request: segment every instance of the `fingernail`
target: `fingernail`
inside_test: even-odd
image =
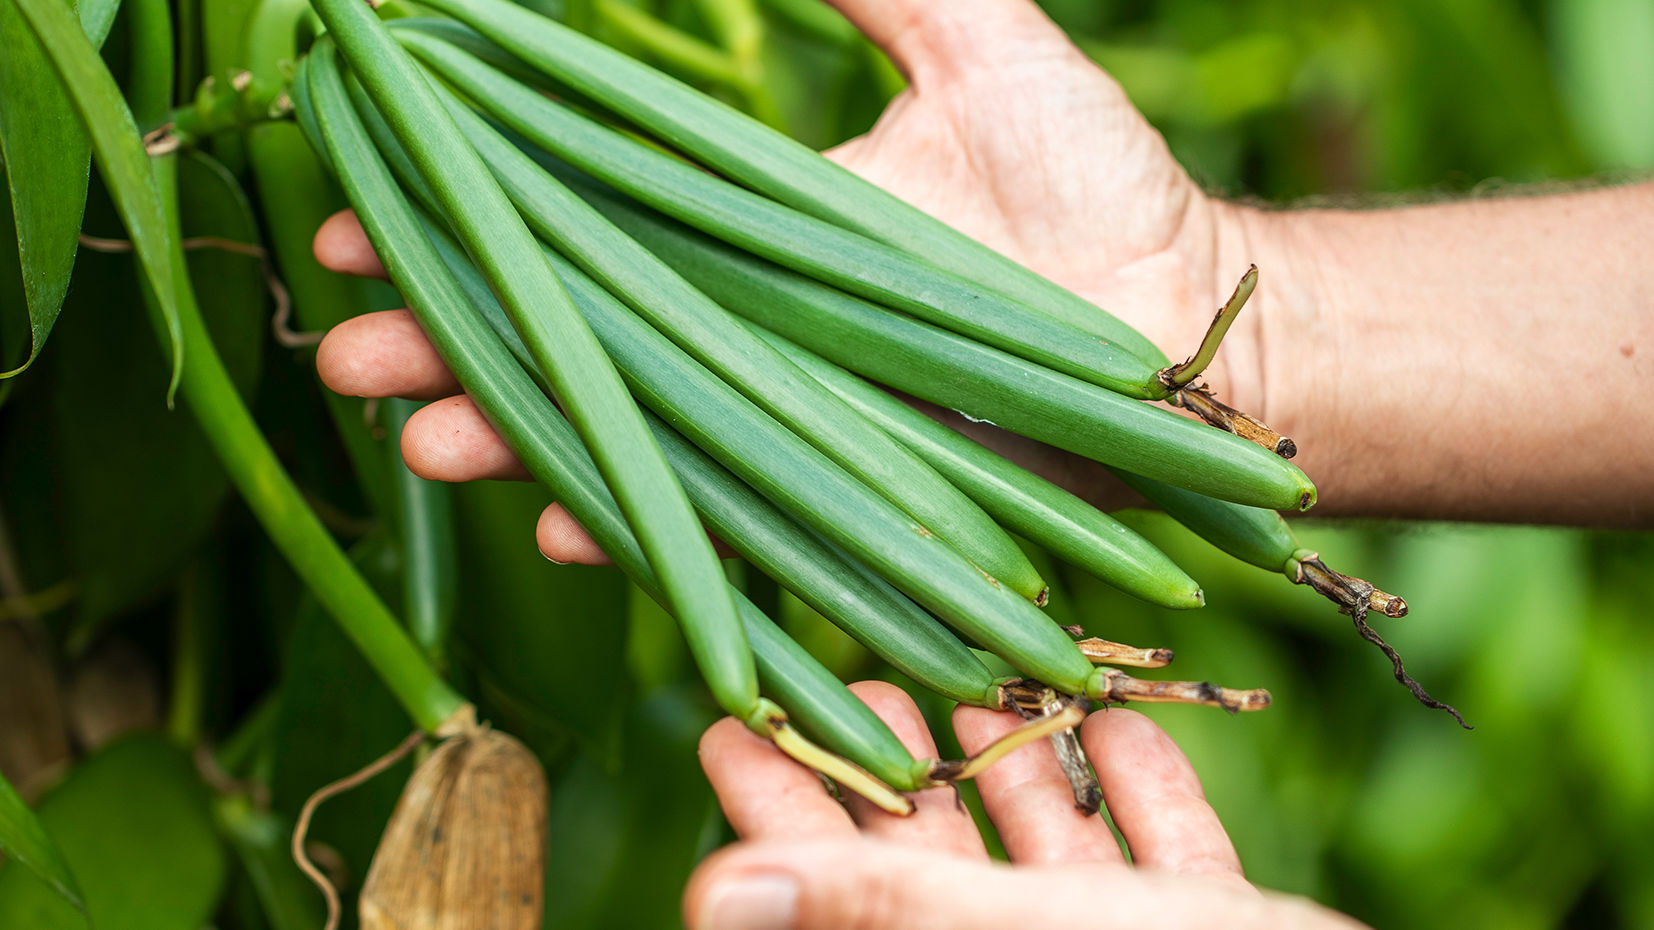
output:
[[[795,924],[798,908],[799,888],[797,882],[788,875],[770,873],[751,875],[726,882],[711,891],[701,910],[701,918],[695,930],[791,930]]]
[[[552,558],[542,552],[542,556],[549,562],[555,565],[563,566],[569,564],[568,562],[560,561]]]

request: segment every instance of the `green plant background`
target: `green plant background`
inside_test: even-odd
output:
[[[1338,567],[1406,595],[1413,613],[1382,628],[1420,679],[1478,726],[1471,734],[1414,705],[1389,677],[1387,663],[1314,595],[1221,556],[1155,514],[1134,517],[1205,585],[1209,606],[1194,615],[1150,609],[1072,571],[1053,569],[1053,611],[1109,638],[1176,648],[1179,676],[1271,688],[1277,703],[1266,713],[1233,718],[1195,707],[1152,710],[1192,756],[1255,881],[1318,899],[1383,927],[1654,926],[1654,689],[1654,629],[1640,593],[1654,549],[1647,535],[1432,524],[1335,525],[1302,519],[1299,533]],[[308,793],[392,747],[412,725],[298,583],[234,495],[193,422],[163,406],[167,367],[144,322],[130,256],[81,249],[63,318],[37,365],[0,389],[0,595],[5,601],[0,742],[73,745],[77,762],[22,781],[71,864],[100,927],[317,927],[320,900],[284,859],[285,831]],[[1654,7],[1642,0],[1048,0],[1044,5],[1085,50],[1114,72],[1198,180],[1227,194],[1272,200],[1459,197],[1498,187],[1634,176],[1654,166]],[[495,723],[531,743],[553,777],[547,927],[673,927],[679,888],[696,859],[728,837],[694,762],[693,741],[713,715],[670,620],[609,570],[548,565],[531,544],[543,493],[531,486],[485,483],[431,492],[454,516],[440,549],[457,568],[457,628],[447,651],[453,677]],[[402,603],[411,530],[398,514],[392,422],[384,408],[329,396],[315,382],[312,350],[269,338],[270,298],[257,260],[201,249],[189,267],[216,339],[265,431],[311,500],[395,608]],[[605,16],[602,1],[574,6],[605,39],[683,73],[820,147],[864,131],[900,83],[886,62],[809,0],[766,0],[758,46],[739,46],[717,74]],[[395,305],[393,293],[320,277],[291,221],[295,201],[320,214],[340,199],[312,177],[253,172],[249,134],[219,134],[181,165],[185,235],[264,241],[295,295],[293,329],[319,330],[348,312]],[[179,0],[181,89],[245,63],[251,0]],[[314,831],[359,879],[407,765],[324,807]],[[845,679],[889,675],[863,651],[761,579],[748,579],[753,594]],[[79,926],[16,865],[0,868],[0,925]],[[0,368],[15,364],[28,345],[14,249],[0,249]],[[716,11],[745,4],[665,0],[637,5],[722,54]],[[117,78],[135,75],[124,12],[103,51]],[[123,236],[94,173],[86,232]],[[107,744],[80,719],[115,714],[141,729]],[[60,685],[27,692],[16,668],[33,662]],[[127,656],[113,699],[94,700],[114,656]],[[221,773],[183,753],[196,743],[216,747]],[[158,855],[191,865],[145,876]]]

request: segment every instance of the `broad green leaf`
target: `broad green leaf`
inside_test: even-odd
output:
[[[106,619],[159,589],[185,564],[208,533],[230,486],[220,463],[192,417],[165,408],[131,385],[154,384],[165,376],[146,315],[136,310],[141,300],[129,256],[86,252],[55,351],[53,400],[64,481],[62,511],[80,590],[79,613],[71,647],[84,646]],[[240,393],[250,397],[257,382],[265,337],[265,288],[258,259],[216,248],[198,248],[188,252],[188,273],[211,334]],[[236,183],[215,161],[193,153],[179,162],[181,224],[184,236],[256,244],[257,226]]]
[[[84,910],[83,898],[74,877],[61,853],[46,832],[33,812],[4,777],[0,775],[0,851],[10,861],[27,867],[76,908]]]
[[[496,691],[546,716],[601,755],[613,752],[625,707],[626,580],[614,569],[555,565],[546,561],[535,548],[534,529],[538,515],[549,501],[539,486],[515,483],[481,482],[455,486],[457,536],[462,556],[459,603],[463,605],[456,629],[455,655],[480,680],[483,698]]]
[[[206,791],[186,753],[157,734],[139,734],[117,741],[80,764],[39,806],[38,817],[56,841],[84,893],[86,912],[84,916],[30,871],[11,864],[0,870],[0,926],[44,930],[85,927],[88,921],[98,930],[197,930],[208,921],[218,902],[226,872],[225,853],[213,828]]]
[[[127,229],[140,262],[158,300],[167,333],[172,365],[166,400],[170,404],[182,375],[182,338],[180,318],[176,302],[174,272],[169,257],[167,220],[160,191],[137,127],[116,82],[106,68],[73,12],[56,0],[4,0],[21,11],[71,97],[91,141],[94,157]]]
[[[0,356],[0,378],[11,377],[28,368],[39,354],[61,310],[72,273],[88,186],[90,147],[67,93],[20,9],[7,0],[0,7],[0,103],[0,159],[5,165],[23,279],[29,338],[27,350],[18,358]]]

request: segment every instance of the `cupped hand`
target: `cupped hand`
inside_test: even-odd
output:
[[[1131,854],[1130,867],[1104,819],[1080,815],[1047,741],[1020,748],[977,778],[983,804],[1011,859],[1009,864],[990,861],[974,822],[951,787],[922,792],[912,817],[896,818],[852,796],[842,804],[826,792],[819,779],[730,718],[709,728],[701,742],[701,762],[739,841],[701,864],[685,892],[685,919],[690,930],[998,930],[1011,927],[1151,926],[1171,930],[1212,926],[1333,930],[1358,924],[1306,901],[1258,891],[1245,881],[1236,853],[1187,760],[1167,735],[1146,717],[1129,710],[1111,709],[1090,715],[1079,733],[1102,786],[1105,803]],[[893,685],[870,681],[852,686],[917,756],[935,757],[935,744],[911,698]],[[977,750],[1019,723],[1014,715],[961,706],[954,713],[953,726],[966,752]]]
[[[833,0],[912,80],[871,132],[826,153],[846,167],[1116,313],[1178,358],[1193,350],[1214,310],[1245,266],[1239,213],[1201,193],[1115,82],[1082,55],[1030,0]],[[317,364],[324,382],[338,393],[434,400],[410,420],[403,433],[403,454],[414,473],[444,481],[526,477],[522,469],[454,380],[408,313],[368,313],[333,329],[321,345]],[[992,448],[1102,504],[1109,486],[1091,462],[932,410]],[[1242,316],[1207,379],[1243,410],[1260,399],[1254,317]],[[315,256],[328,268],[355,274],[384,274],[354,216],[343,212],[326,222],[315,237]],[[559,562],[601,563],[605,556],[570,516],[554,504],[541,517],[536,538],[544,555]]]

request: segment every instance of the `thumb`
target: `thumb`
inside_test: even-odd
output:
[[[796,843],[743,842],[714,855],[698,868],[686,891],[685,914],[688,930],[872,930],[885,927],[906,930],[1001,930],[1025,921],[1031,915],[1025,895],[1013,895],[1004,884],[1011,874],[987,862],[866,839],[851,841]]]
[[[1002,930],[1009,926],[1088,926],[1104,916],[1115,925],[1151,925],[1166,929],[1206,927],[1219,922],[1232,930],[1293,928],[1335,930],[1357,925],[1304,901],[1260,894],[1251,888],[1189,876],[1130,869],[1119,865],[1063,865],[1033,868],[970,859],[865,838],[853,841],[739,843],[711,857],[697,869],[685,894],[685,917],[688,930]]]
[[[917,84],[930,72],[955,72],[1017,60],[1076,52],[1065,34],[1030,0],[828,0]]]

